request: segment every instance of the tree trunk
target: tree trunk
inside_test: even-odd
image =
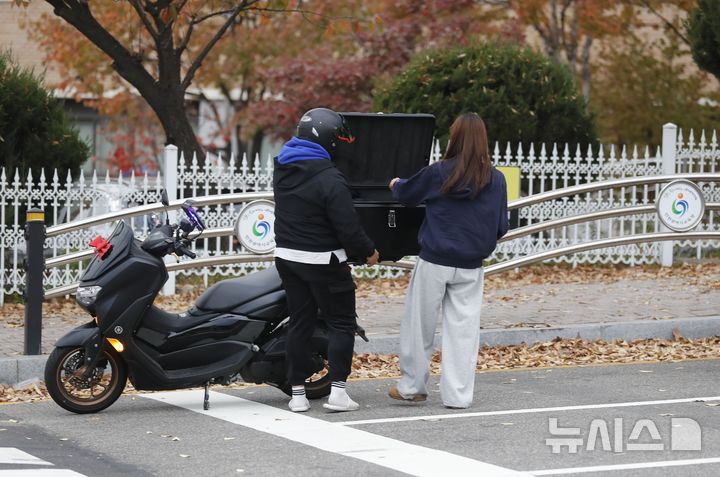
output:
[[[159,78],[155,79],[144,67],[139,59],[130,52],[93,17],[88,4],[81,1],[55,0],[45,0],[54,7],[54,13],[73,26],[114,61],[112,66],[120,76],[134,86],[158,116],[166,135],[166,143],[175,145],[184,152],[187,160],[191,160],[193,152],[197,152],[200,159],[204,158],[203,151],[191,126],[184,106],[185,88],[181,86],[180,71],[180,57],[174,49],[172,31],[169,27],[157,36],[156,41],[159,71]]]
[[[264,132],[258,129],[253,136],[251,142],[251,146],[250,153],[253,155],[248,157],[248,160],[253,160],[254,162],[255,155],[259,155],[264,137]],[[264,161],[266,161],[266,158],[260,157],[261,164],[264,164]]]
[[[566,57],[572,76],[573,84],[577,87],[577,60],[578,38],[578,28],[577,7],[575,7],[571,24],[570,33],[570,40],[564,45],[566,52]]]
[[[162,126],[165,133],[165,144],[172,144],[178,147],[180,151],[184,153],[186,163],[191,162],[194,152],[201,163],[204,159],[204,152],[190,123],[185,106],[184,91],[162,86],[156,83],[150,87],[139,89],[141,94],[155,113]]]
[[[189,164],[195,152],[198,160],[201,164],[204,160],[204,152],[190,123],[185,110],[184,105],[169,104],[153,108],[157,115],[163,127],[166,137],[166,144],[172,144],[178,147],[179,151],[184,153],[186,164]]]
[[[591,90],[590,52],[593,41],[593,37],[587,36],[583,44],[581,56],[581,88],[583,96],[585,99],[586,103],[589,103]]]

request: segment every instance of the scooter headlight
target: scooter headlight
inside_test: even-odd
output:
[[[88,287],[78,287],[76,294],[76,300],[80,305],[86,309],[93,306],[95,302],[97,295],[103,288],[99,286],[90,286]]]

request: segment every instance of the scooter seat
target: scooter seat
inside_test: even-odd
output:
[[[199,297],[195,304],[197,310],[206,311],[226,312],[252,300],[282,289],[282,282],[274,266],[264,270],[260,271],[235,279],[224,280],[215,284]]]
[[[148,328],[152,330],[164,333],[179,332],[186,330],[205,322],[209,320],[208,315],[194,315],[190,313],[186,313],[180,314],[167,312],[158,308],[154,305],[149,308],[147,317],[143,322],[143,328]]]

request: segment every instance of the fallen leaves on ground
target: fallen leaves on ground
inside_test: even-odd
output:
[[[30,386],[21,388],[16,388],[6,384],[0,384],[0,403],[25,403],[48,399],[49,399],[49,395],[43,382],[37,382]]]
[[[696,339],[687,339],[675,331],[671,340],[650,339],[629,341],[619,340],[608,342],[602,340],[590,341],[579,339],[556,339],[549,342],[529,346],[525,344],[493,347],[482,347],[478,355],[477,371],[519,369],[546,368],[569,366],[654,362],[674,362],[697,359],[720,359],[720,337]],[[365,378],[382,378],[399,376],[399,357],[394,354],[365,353],[354,355],[350,379]],[[21,390],[7,385],[0,384],[0,403],[18,403],[39,401],[50,398],[43,382],[35,382]],[[431,373],[438,374],[441,370],[441,353],[435,353],[430,364]],[[229,385],[233,388],[240,388],[253,385],[239,382]],[[133,393],[137,392],[128,384],[124,393]]]
[[[671,340],[649,339],[629,341],[617,340],[610,342],[601,340],[591,341],[580,339],[556,339],[552,341],[529,346],[525,344],[489,347],[482,347],[478,355],[477,371],[572,366],[598,364],[614,364],[648,362],[671,362],[695,359],[720,359],[720,337],[696,339],[687,339],[674,332],[675,338]],[[399,360],[397,355],[387,355],[370,353],[355,355],[351,378],[374,378],[399,376]],[[430,364],[432,373],[440,373],[441,365],[441,353],[435,353]]]
[[[0,383],[0,404],[15,403],[26,403],[51,399],[44,382],[33,379],[29,384],[18,387]],[[214,384],[210,387],[214,389],[225,388],[239,389],[254,386],[256,384],[237,381],[227,385],[218,385]],[[137,394],[140,392],[144,393],[148,391],[137,391],[129,381],[125,387],[123,394]],[[180,440],[175,437],[173,440]],[[162,436],[165,437],[173,437],[171,436]]]

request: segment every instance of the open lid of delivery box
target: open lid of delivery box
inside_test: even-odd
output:
[[[339,140],[335,159],[337,166],[347,179],[349,184],[361,197],[366,193],[374,197],[373,191],[386,190],[390,180],[395,177],[407,178],[411,176],[429,163],[435,128],[435,117],[429,114],[392,114],[351,112],[343,114],[355,139],[351,144]]]

